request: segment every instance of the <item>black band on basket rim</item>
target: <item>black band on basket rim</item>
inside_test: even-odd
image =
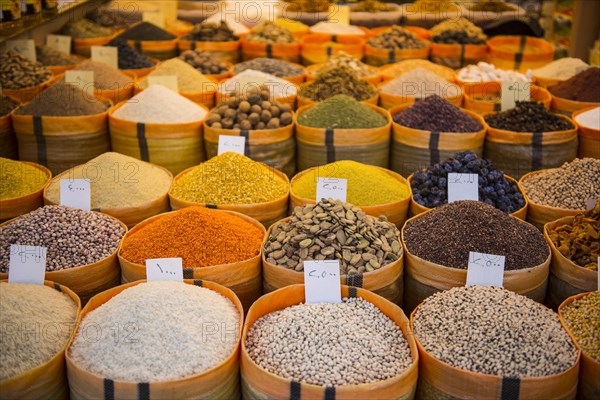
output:
[[[193,40],[191,42],[190,48],[191,50],[195,50],[196,48],[196,42],[197,41]]]
[[[217,209],[218,208],[216,204],[208,203],[206,203],[205,206],[205,208],[213,209]]]
[[[203,280],[201,279],[194,279],[193,284],[196,286],[202,287],[203,285]]]
[[[346,285],[361,288],[363,287],[363,274],[359,273],[358,274],[348,275],[346,275]]]
[[[325,135],[326,157],[326,161],[327,163],[331,163],[336,161],[335,151],[334,140],[334,130],[332,129],[326,129],[325,131]]]
[[[432,131],[431,133],[430,131],[429,147],[430,153],[430,163],[432,164],[439,163],[440,159],[439,144],[440,137],[440,133]]]
[[[142,50],[142,46],[141,41],[137,40],[135,41],[134,42],[134,46],[140,53]]]
[[[520,379],[518,378],[506,377],[502,379],[501,395],[500,400],[518,400],[520,396]]]
[[[249,130],[243,129],[241,130],[240,131],[240,136],[244,137],[245,138],[244,147],[244,155],[248,157],[250,156],[250,152],[249,135]]]
[[[358,297],[357,294],[357,288],[354,286],[349,286],[348,291],[348,297],[350,298],[354,298]]]
[[[272,44],[266,44],[265,48],[266,54],[266,58],[273,58],[273,53]]]
[[[527,36],[521,36],[520,39],[519,48],[514,57],[514,69],[518,71],[521,67],[522,62],[523,58],[523,53],[525,49],[527,38]]]
[[[543,132],[536,132],[532,134],[531,147],[532,145],[532,166],[531,164],[532,171],[534,171],[542,169],[543,151]]]
[[[92,208],[91,211],[99,212],[103,212],[101,210],[101,208]]]
[[[301,396],[301,386],[300,382],[294,381],[292,380],[290,383],[290,400],[300,400]]]
[[[335,395],[335,387],[331,386],[329,386],[325,388],[325,394],[324,399],[327,400],[335,400],[336,396]]]
[[[47,157],[47,152],[46,139],[43,133],[43,129],[42,116],[33,116],[33,132],[36,139],[37,145],[37,159],[39,163],[47,167],[48,166]]]
[[[56,282],[54,282],[54,286],[53,284],[55,290],[59,291],[57,292],[62,292],[62,290],[60,284]]]
[[[331,41],[336,42],[337,42],[337,34],[332,34],[331,37]]]
[[[460,66],[461,68],[465,66],[465,61],[466,45],[464,44],[460,44]]]
[[[388,54],[388,63],[394,63],[396,62],[395,55],[395,50],[391,49]]]
[[[333,52],[333,48],[331,46],[327,46],[326,49],[326,54],[328,59],[332,56]]]
[[[193,268],[183,268],[183,278],[186,279],[193,279]]]
[[[494,111],[496,112],[500,112],[501,110],[501,103],[494,103],[493,108]]]
[[[149,153],[147,140],[145,130],[145,124],[138,122],[136,125],[137,131],[137,135],[138,145],[140,152],[140,157],[142,161],[149,162]]]
[[[105,379],[103,380],[104,392],[104,400],[113,400],[115,399],[114,386],[114,381],[110,379]]]
[[[137,384],[138,388],[138,399],[141,400],[150,400],[150,388],[149,383],[145,382],[141,382]]]

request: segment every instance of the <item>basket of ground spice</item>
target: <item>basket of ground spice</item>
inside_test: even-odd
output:
[[[338,67],[325,71],[318,75],[315,79],[300,86],[298,98],[298,107],[309,105],[313,105],[336,95],[344,95],[349,96],[359,101],[372,104],[377,106],[379,98],[376,87],[364,80],[361,80],[351,69],[344,67]]]
[[[296,63],[300,62],[300,45],[297,40],[290,31],[277,25],[272,22],[264,22],[253,27],[251,32],[241,38],[241,47],[242,57],[244,61],[259,57],[276,58]]]
[[[0,345],[0,391],[5,398],[51,398],[55,399],[68,398],[68,384],[65,369],[65,350],[73,335],[73,327],[78,323],[81,303],[77,295],[67,287],[46,279],[42,285],[0,282],[0,330],[2,338]]]
[[[31,100],[44,90],[51,83],[53,75],[50,70],[39,62],[33,62],[12,51],[8,51],[0,54],[0,64],[3,68],[0,72],[0,85],[2,88],[2,94],[13,97],[21,102],[27,102]]]
[[[156,68],[159,61],[151,58],[143,54],[128,44],[126,40],[121,38],[115,38],[105,45],[107,46],[116,47],[118,51],[118,67],[121,72],[133,78],[143,78]]]
[[[578,129],[579,146],[578,151],[578,157],[581,158],[590,157],[600,159],[600,106],[594,106],[596,107],[585,108],[574,112],[572,116],[573,120],[577,123]]]
[[[437,24],[431,28],[431,52],[430,57],[432,61],[455,69],[464,67],[464,66],[486,60],[488,50],[486,42],[487,37],[483,32],[483,30],[465,18],[462,17],[457,19],[449,19]]]
[[[573,216],[586,210],[588,200],[600,198],[600,186],[594,183],[600,182],[600,159],[584,158],[566,162],[561,167],[531,172],[519,179],[529,203],[527,220],[542,231],[545,224],[567,216]]]
[[[402,305],[403,291],[403,253],[400,243],[398,228],[383,216],[377,217],[369,216],[358,207],[346,202],[329,199],[322,199],[318,203],[299,206],[294,209],[291,216],[274,224],[269,228],[262,247],[263,287],[265,292],[270,292],[283,287],[304,282],[304,260],[340,260],[340,283],[370,290],[398,305]]]
[[[9,270],[10,245],[44,246],[47,250],[46,261],[46,278],[71,288],[80,298],[83,304],[96,294],[119,284],[120,280],[117,253],[127,228],[122,222],[110,216],[94,211],[88,211],[64,206],[50,205],[38,209],[0,225],[0,279],[7,279]]]
[[[270,98],[282,104],[288,104],[292,109],[296,109],[296,102],[298,89],[296,85],[286,80],[273,75],[250,69],[246,69],[219,84],[216,93],[216,104],[220,104],[224,101],[232,97],[243,97],[248,96],[248,92],[260,87],[266,86],[269,92]]]
[[[422,99],[432,95],[436,95],[445,99],[449,102],[458,107],[462,105],[463,94],[462,90],[458,85],[448,81],[433,72],[425,68],[417,67],[391,80],[382,82],[379,86],[380,104],[383,108],[389,109],[395,106],[408,105],[412,104],[418,99]]]
[[[600,254],[600,242],[598,238],[600,230],[600,201],[597,201],[596,206],[590,210],[571,217],[566,217],[547,223],[544,227],[544,234],[549,244],[553,254],[550,271],[546,304],[555,309],[565,300],[569,297],[580,293],[594,291],[598,286],[598,258]]]
[[[389,222],[393,223],[400,228],[406,220],[410,198],[410,187],[405,179],[392,171],[382,168],[351,161],[338,161],[333,163],[308,169],[299,173],[291,180],[290,197],[290,207],[292,211],[295,207],[316,203],[316,188],[318,178],[346,179],[348,183],[346,201],[358,207],[368,215],[376,217],[385,216]],[[375,185],[376,189],[371,191],[365,189]]]
[[[386,64],[392,64],[405,59],[427,59],[430,51],[430,43],[418,37],[417,35],[402,27],[394,25],[394,26],[372,36],[368,39],[365,48],[365,62],[370,65],[379,66]]]
[[[377,68],[363,63],[360,60],[341,51],[335,55],[331,56],[325,63],[312,65],[306,68],[307,79],[309,82],[315,80],[317,76],[336,68],[343,67],[350,69],[358,78],[364,80],[373,85],[378,85],[381,81],[381,74]]]
[[[112,150],[164,167],[175,175],[188,168],[204,161],[203,128],[203,122],[208,114],[208,109],[160,85],[154,85],[133,97],[131,101],[122,102],[110,109],[108,114]]]
[[[314,105],[305,106],[300,108],[295,116],[297,147],[298,147],[297,158],[298,167],[300,171],[316,166],[341,160],[351,160],[384,168],[388,168],[391,130],[391,117],[387,111],[371,104],[364,104],[347,95],[336,95]]]
[[[522,220],[526,220],[527,208],[527,201],[524,196],[524,191],[520,184],[512,178],[503,174],[501,170],[496,169],[491,161],[479,158],[476,154],[470,151],[465,151],[443,161],[417,171],[408,178],[412,191],[410,210],[414,216],[448,203],[448,173],[465,173],[478,175],[478,200]]]
[[[580,352],[562,325],[556,313],[531,299],[499,287],[485,286],[470,286],[453,288],[427,298],[411,315],[410,324],[419,352],[420,374],[416,397],[427,399],[452,398],[460,399],[474,398],[502,400],[508,396],[529,399],[555,398],[574,399],[577,386],[580,357]]]
[[[182,52],[179,57],[181,59],[206,76],[218,82],[231,76],[231,72],[230,71],[233,66],[230,62],[222,61],[210,52],[196,49],[197,50],[187,50]]]
[[[14,161],[9,159],[0,157],[0,181],[3,183],[0,186],[0,220],[6,220],[29,212],[43,205],[43,191],[46,186],[52,177],[52,173],[48,169],[41,165],[29,162]]]
[[[145,393],[153,398],[239,398],[239,346],[243,321],[243,310],[239,300],[232,291],[218,284],[201,280],[186,279],[182,282],[157,281],[151,282],[140,281],[119,286],[95,296],[81,312],[81,321],[65,354],[71,398],[101,398],[110,393],[117,398],[136,398]],[[119,327],[119,340],[115,342],[114,333],[109,332]],[[94,340],[90,340],[91,331],[97,332]],[[176,349],[186,348],[185,354]],[[156,367],[162,365],[169,368]]]
[[[590,67],[567,80],[549,89],[552,96],[552,110],[556,112],[570,116],[575,111],[593,106],[600,106],[600,92],[598,89],[600,86],[600,67]]]
[[[535,227],[488,204],[478,201],[459,201],[440,206],[408,220],[402,230],[402,239],[406,256],[404,309],[411,311],[432,294],[465,284],[470,252],[498,255],[506,257],[503,281],[504,288],[541,302],[545,297],[551,254],[543,235]]]
[[[102,46],[108,43],[114,35],[114,31],[101,25],[84,18],[81,19],[73,20],[66,24],[61,30],[61,34],[72,37],[72,42],[73,52],[78,55],[88,58],[91,57],[91,46]]]
[[[109,150],[110,146],[110,141],[108,133],[107,110],[111,105],[110,101],[93,97],[76,86],[63,83],[59,83],[49,87],[30,102],[13,111],[11,115],[14,128],[18,142],[20,160],[39,163],[51,170],[53,174],[57,174],[73,166],[87,161]]]
[[[289,30],[296,39],[300,39],[304,35],[309,33],[309,26],[299,21],[296,21],[289,18],[283,17],[277,17],[273,22],[280,27]]]
[[[543,104],[535,101],[516,102],[515,108],[500,112],[487,114],[484,119],[488,126],[484,150],[485,158],[492,160],[497,167],[501,168],[504,172],[517,179],[530,172],[542,169],[557,167],[574,159],[577,154],[577,127],[571,119],[565,116],[552,113],[545,109]]]
[[[600,381],[597,379],[600,374],[600,337],[598,333],[600,330],[600,292],[596,291],[589,291],[591,292],[578,294],[570,297],[561,304],[558,310],[558,315],[566,330],[574,341],[576,345],[581,351],[581,360],[579,372],[579,377],[577,389],[577,399],[590,400],[597,398],[600,391]]]
[[[249,158],[234,152],[227,152],[214,157],[199,165],[188,169],[176,176],[169,193],[170,202],[172,210],[198,205],[213,209],[220,209],[234,211],[247,215],[257,220],[267,227],[287,215],[289,191],[289,178],[281,172],[264,164],[256,162]]]
[[[430,61],[422,59],[408,59],[410,60],[405,60],[392,64],[379,67],[382,75],[382,80],[387,81],[402,75],[416,68],[424,68],[434,73],[449,82],[455,82],[457,77],[456,72],[450,68],[433,63]]]
[[[136,94],[149,87],[148,77],[153,76],[177,76],[178,90],[180,95],[187,98],[195,103],[199,103],[209,108],[214,107],[215,103],[215,93],[217,89],[217,82],[213,79],[203,74],[186,62],[179,58],[173,58],[166,61],[162,62],[144,78],[136,82],[134,90]]]
[[[532,73],[538,85],[545,88],[549,88],[557,85],[585,70],[591,67],[590,65],[578,58],[565,57],[567,58],[557,59],[542,67],[533,70]]]
[[[489,82],[479,85],[471,85],[463,86],[463,107],[480,115],[484,115],[493,112],[501,111],[501,83],[495,82]],[[551,106],[552,96],[548,90],[536,85],[530,85],[530,100],[542,103],[545,109],[549,110]]]
[[[488,40],[489,52],[488,61],[499,68],[507,70],[512,69],[523,72],[529,69],[540,68],[554,60],[554,46],[546,40],[530,36],[496,36]]]
[[[321,63],[325,63],[329,58],[342,52],[361,60],[364,53],[365,38],[342,35],[336,35],[320,33],[314,33],[303,36],[300,40],[301,46],[301,55],[303,64],[308,65]]]
[[[199,50],[207,52],[222,61],[234,63],[239,62],[239,51],[240,41],[238,36],[234,34],[225,21],[216,22],[205,22],[195,25],[191,32],[181,38],[178,43],[178,48],[181,53],[187,50]]]
[[[350,25],[359,25],[371,28],[385,26],[389,26],[400,23],[403,14],[399,5],[397,4],[382,2],[375,0],[362,0],[351,6],[350,11]]]
[[[305,70],[302,65],[279,59],[264,58],[255,58],[251,60],[236,64],[232,70],[232,75],[236,75],[248,69],[262,72],[288,81],[295,84],[300,84],[304,82],[305,78]]]
[[[46,67],[56,76],[61,74],[68,70],[74,69],[77,65],[82,63],[86,58],[76,55],[64,53],[46,45],[36,45],[36,60]]]
[[[487,127],[482,117],[470,111],[462,109],[436,95],[431,95],[412,104],[394,107],[390,111],[393,121],[393,133],[391,147],[391,169],[406,177],[419,168],[437,163],[441,160],[451,157],[457,152],[470,150],[481,156],[483,152],[483,148]]]
[[[218,154],[219,136],[245,136],[244,155],[255,161],[264,163],[284,173],[290,178],[296,171],[296,142],[294,136],[294,125],[293,121],[294,113],[291,106],[272,99],[269,89],[278,91],[277,87],[258,86],[254,84],[245,88],[245,92],[222,101],[219,106],[211,110],[204,123],[204,136],[207,158],[210,159]]]
[[[118,35],[117,37],[127,40],[130,45],[135,47],[139,51],[147,56],[160,60],[166,60],[177,56],[177,44],[178,40],[177,36],[172,34],[165,30],[149,22],[143,21],[135,25]]]
[[[260,254],[262,241],[266,231],[261,223],[246,215],[231,211],[210,209],[198,206],[194,206],[152,217],[136,225],[125,237],[119,255],[122,284],[146,278],[146,268],[144,264],[146,259],[177,257],[183,258],[183,276],[187,279],[205,279],[222,285],[234,291],[246,311],[262,292],[261,261]]]
[[[242,335],[241,369],[242,393],[245,398],[292,398],[300,391],[305,398],[329,398],[335,392],[335,399],[370,398],[382,398],[411,399],[417,387],[418,363],[418,352],[411,333],[408,329],[408,319],[397,305],[367,290],[343,285],[341,289],[341,303],[305,304],[305,285],[292,285],[262,296],[251,308],[248,314]],[[361,354],[359,361],[352,354]],[[348,353],[349,345],[355,353]],[[319,354],[330,354],[324,358]]]
[[[15,109],[21,104],[19,100],[13,97],[4,95],[0,95],[0,157],[15,159],[18,159],[18,150],[16,137],[14,131],[10,114]]]
[[[44,191],[44,203],[54,205],[60,203],[60,179],[90,179],[91,197],[91,209],[100,211],[118,219],[131,228],[144,219],[169,210],[168,193],[172,180],[172,174],[164,168],[129,157],[125,155],[113,152],[107,152],[81,165],[76,166],[55,177]]]

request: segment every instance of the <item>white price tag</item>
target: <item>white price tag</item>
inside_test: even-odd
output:
[[[68,54],[71,54],[71,48],[72,40],[71,36],[61,35],[57,35],[49,34],[46,38],[46,45],[53,48],[58,51]]]
[[[503,287],[503,278],[505,262],[505,256],[494,255],[475,252],[469,252],[469,259],[466,284],[467,286],[480,285]]]
[[[143,21],[151,23],[161,28],[165,28],[165,20],[164,13],[160,10],[153,10],[151,11],[146,11],[142,13],[142,19]]]
[[[530,82],[518,82],[502,81],[501,86],[501,110],[504,111],[511,109],[515,107],[517,101],[530,101]]]
[[[226,152],[235,152],[245,156],[245,144],[246,138],[243,136],[238,136],[220,135],[218,145],[218,156]]]
[[[587,211],[592,210],[594,209],[599,199],[593,198],[591,198],[587,200],[587,207],[586,209]]]
[[[118,70],[118,48],[110,46],[91,46],[91,57],[92,61],[100,62],[108,65]]]
[[[89,179],[60,179],[60,205],[81,209],[85,211],[90,211],[91,207],[91,187]]]
[[[22,283],[43,285],[46,269],[46,257],[47,251],[46,247],[36,246],[19,245],[11,244],[10,249],[10,253],[8,279],[8,283]]]
[[[17,53],[23,57],[31,61],[36,62],[37,60],[34,40],[8,40],[5,45],[5,51],[13,51]]]
[[[148,282],[157,281],[172,281],[183,282],[183,273],[182,258],[161,258],[157,259],[146,259],[146,278]]]
[[[76,86],[83,90],[87,93],[89,97],[93,97],[95,85],[94,82],[94,71],[80,70],[69,70],[65,72],[65,82],[72,85]]]
[[[319,177],[317,181],[316,196],[317,203],[323,199],[327,199],[340,200],[345,202],[347,197],[347,179],[339,178],[333,178]]]
[[[339,260],[304,260],[304,269],[305,299],[306,304],[325,303],[341,303],[341,290],[339,264]]]
[[[147,77],[148,81],[148,86],[157,85],[161,85],[171,90],[176,93],[178,93],[178,83],[177,76],[173,75],[155,76],[150,75]]]
[[[464,200],[472,200],[479,201],[478,174],[449,173],[447,182],[448,186],[448,203]]]

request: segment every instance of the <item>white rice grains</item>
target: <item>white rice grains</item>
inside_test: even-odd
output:
[[[223,361],[234,351],[240,332],[240,315],[231,301],[213,290],[178,282],[161,281],[142,283],[125,290],[85,316],[69,350],[69,354],[73,361],[83,369],[109,379],[118,381],[151,382],[175,380],[199,373],[215,366]]]

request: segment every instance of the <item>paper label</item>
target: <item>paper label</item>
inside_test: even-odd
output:
[[[316,196],[317,203],[323,199],[327,199],[340,200],[345,202],[347,197],[347,179],[339,178],[335,178],[319,177],[317,181]]]
[[[448,173],[448,203],[450,203],[462,200],[472,200],[479,201],[478,174]]]
[[[305,301],[308,304],[323,303],[341,303],[341,290],[339,264],[339,260],[304,260],[304,267]]]
[[[69,70],[65,72],[65,82],[78,87],[86,92],[90,98],[93,97],[95,85],[94,84],[94,71],[80,70]]]
[[[518,82],[502,81],[501,86],[501,110],[504,111],[511,109],[515,107],[517,101],[530,101],[530,82]]]
[[[10,40],[5,42],[5,51],[12,51],[17,53],[23,57],[35,63],[37,60],[34,40]]]
[[[505,261],[505,256],[494,255],[475,252],[469,252],[469,259],[466,284],[467,286],[480,285],[503,287],[503,277]]]
[[[87,179],[61,179],[60,184],[60,204],[64,206],[81,209],[85,211],[90,211],[91,207],[91,194],[90,181]]]
[[[165,20],[164,13],[160,10],[155,10],[153,11],[146,11],[142,13],[142,19],[143,21],[151,23],[161,28],[165,28]]]
[[[177,93],[178,93],[178,83],[177,76],[173,75],[155,76],[150,75],[147,76],[148,82],[148,86],[157,85],[161,85]]]
[[[350,25],[350,6],[346,5],[330,4],[328,12],[328,21],[345,25]]]
[[[183,282],[183,275],[182,258],[161,258],[157,259],[146,259],[146,278],[148,282],[157,281],[172,281]]]
[[[72,40],[71,36],[61,35],[57,35],[49,34],[46,38],[46,45],[56,50],[67,54],[71,54],[71,48]]]
[[[8,283],[22,283],[43,285],[46,269],[46,260],[47,248],[40,246],[16,245],[11,243],[10,248]]]
[[[104,63],[118,70],[118,48],[109,46],[91,46],[91,57],[92,61]]]
[[[245,142],[246,138],[243,136],[238,136],[220,135],[218,145],[218,156],[226,152],[235,152],[242,155],[245,155]]]

